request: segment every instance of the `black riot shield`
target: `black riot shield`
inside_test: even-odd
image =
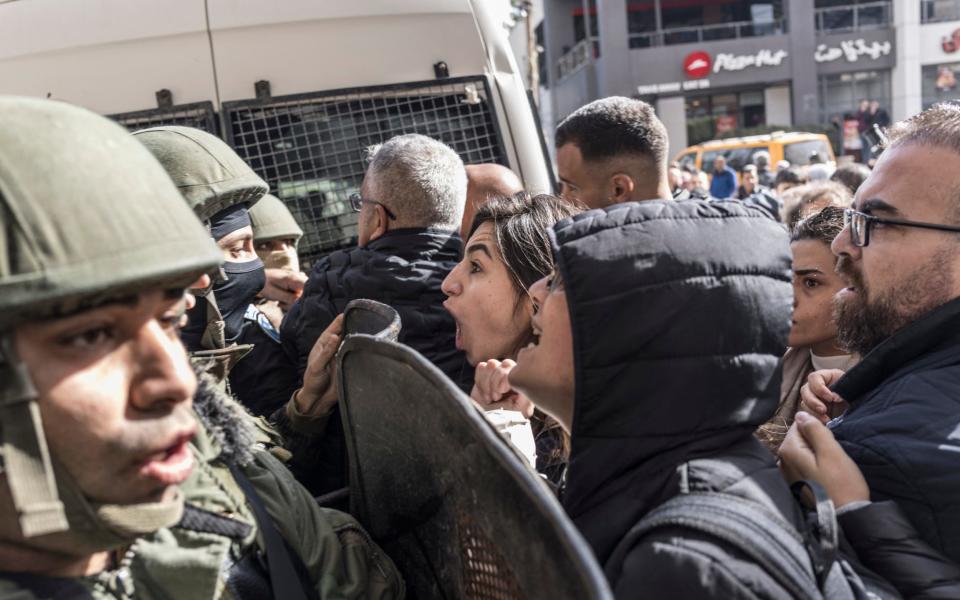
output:
[[[400,568],[412,598],[577,599],[612,598],[611,592],[591,551],[562,510],[549,488],[474,407],[469,399],[431,363],[407,346],[366,335],[353,335],[346,340],[339,354],[340,406],[348,449],[351,511]]]
[[[401,320],[397,311],[388,305],[373,300],[363,299],[355,299],[348,303],[344,311],[344,335],[361,334],[367,334],[375,337],[397,341],[401,328]]]

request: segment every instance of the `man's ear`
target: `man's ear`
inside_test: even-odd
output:
[[[384,235],[388,230],[388,219],[384,208],[378,204],[372,204],[371,206],[374,210],[370,210],[370,235],[368,243],[373,241]]]
[[[623,173],[616,173],[609,179],[609,196],[614,204],[628,201],[631,199],[636,186],[631,176]]]

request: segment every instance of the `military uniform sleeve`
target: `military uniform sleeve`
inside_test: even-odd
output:
[[[266,452],[256,450],[254,463],[244,468],[245,473],[259,494],[282,536],[298,554],[306,566],[319,598],[338,598],[391,599],[404,598],[404,586],[398,571],[391,560],[370,538],[353,518],[341,512],[320,508],[309,493],[295,481],[287,469]]]

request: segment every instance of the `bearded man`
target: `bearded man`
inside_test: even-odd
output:
[[[896,125],[889,132],[889,141],[873,172],[857,192],[853,206],[846,211],[845,227],[831,245],[839,259],[837,269],[848,285],[835,298],[839,343],[864,359],[847,373],[827,372],[832,391],[826,391],[825,404],[805,404],[824,420],[843,399],[848,409],[828,423],[839,441],[863,472],[874,501],[893,500],[928,544],[960,563],[960,356],[960,195],[953,174],[960,173],[960,106],[941,104]]]

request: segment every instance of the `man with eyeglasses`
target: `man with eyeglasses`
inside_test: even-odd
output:
[[[960,563],[960,302],[960,105],[941,104],[891,127],[885,150],[868,179],[859,188],[853,206],[846,211],[845,227],[834,241],[831,250],[839,257],[837,269],[848,285],[834,299],[839,344],[863,357],[862,361],[848,372],[824,371],[813,374],[830,390],[812,381],[805,391],[804,406],[828,424],[839,442],[863,472],[873,501],[893,500],[928,545]],[[874,542],[883,544],[881,533]]]
[[[321,446],[314,453],[323,459],[318,470],[309,456],[304,458],[304,465],[310,465],[309,473],[295,471],[301,482],[318,495],[344,486],[345,451],[335,405],[337,397],[329,367],[341,335],[339,315],[352,299],[365,298],[387,303],[399,312],[402,323],[399,341],[416,349],[464,389],[471,389],[473,370],[455,344],[456,324],[443,306],[442,280],[458,264],[463,247],[459,232],[467,191],[467,178],[463,163],[455,151],[440,142],[416,133],[392,138],[373,151],[359,193],[348,198],[351,206],[358,214],[358,247],[333,252],[317,262],[310,274],[302,296],[291,308],[281,326],[281,339],[287,356],[296,363],[301,378],[309,370],[308,385],[297,392],[286,407],[291,426],[303,433],[313,433]],[[318,364],[326,370],[326,378],[317,373]],[[309,382],[325,382],[325,388]],[[307,362],[313,350],[314,359]]]

